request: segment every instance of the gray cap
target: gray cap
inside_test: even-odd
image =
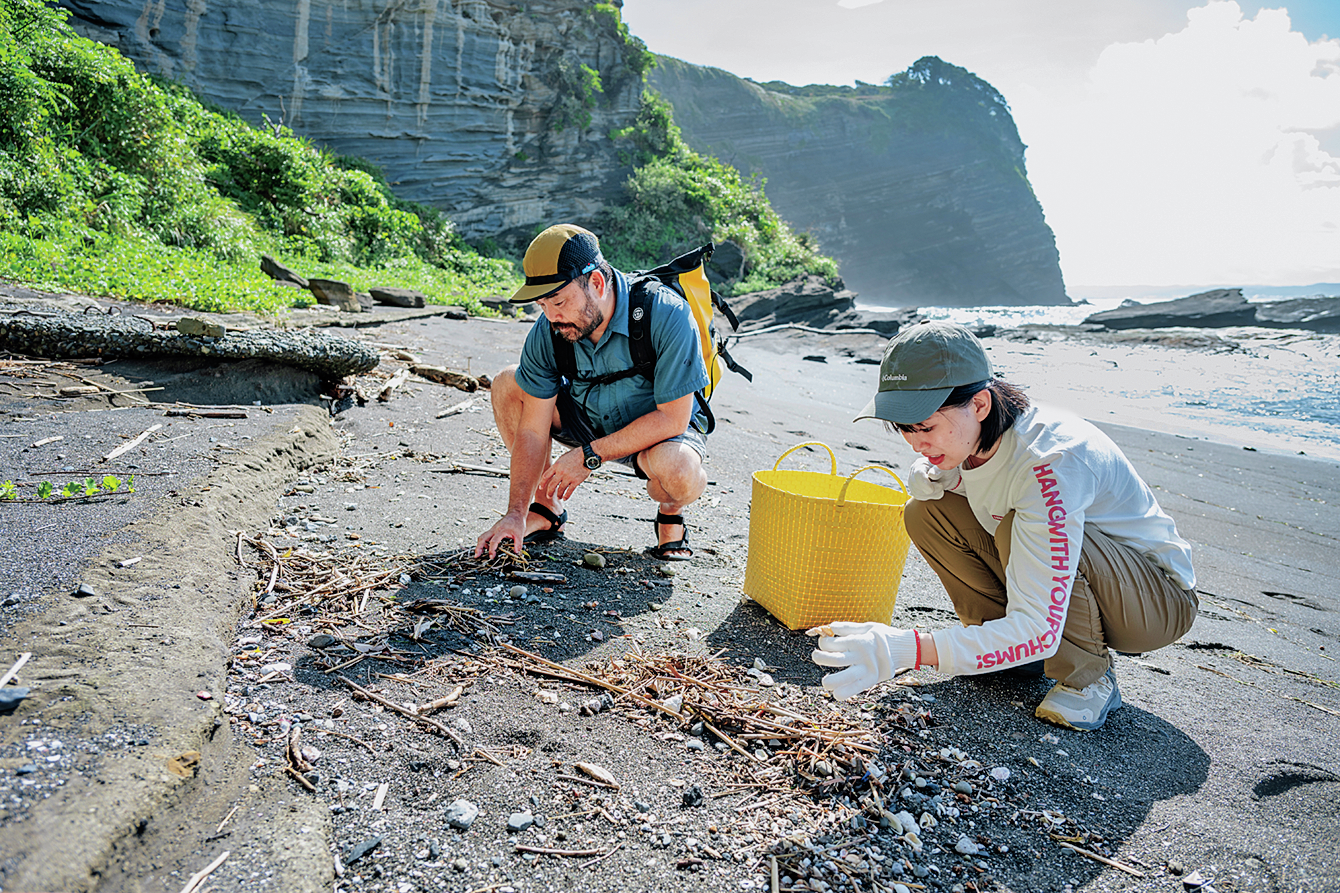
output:
[[[874,397],[855,419],[876,418],[897,424],[914,425],[923,422],[936,412],[955,388],[989,380],[992,376],[991,365],[980,342],[970,331],[959,325],[943,322],[928,322],[912,326],[898,333],[887,345],[880,367],[879,387]]]

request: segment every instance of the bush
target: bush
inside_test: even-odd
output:
[[[36,0],[0,0],[0,235],[4,236],[0,276],[142,300],[176,300],[201,309],[225,309],[235,288],[238,306],[272,309],[302,298],[290,290],[276,291],[255,277],[259,254],[270,253],[310,262],[379,268],[405,260],[419,264],[415,278],[467,301],[466,295],[501,290],[517,277],[510,264],[475,257],[439,211],[398,201],[374,166],[356,159],[338,158],[279,126],[251,127],[235,116],[207,107],[182,87],[145,76],[115,50],[75,35],[65,22],[65,13]],[[108,255],[106,275],[98,275],[86,262],[93,248]],[[133,259],[154,271],[136,282]]]
[[[623,269],[646,269],[709,241],[733,240],[745,254],[745,272],[741,281],[727,284],[724,290],[732,295],[772,287],[806,274],[815,273],[831,281],[837,278],[837,262],[818,253],[812,239],[796,235],[778,216],[766,198],[763,178],[744,179],[734,167],[692,151],[682,140],[668,103],[651,91],[645,91],[635,127],[611,135],[631,143],[631,155],[639,164],[625,184],[627,203],[604,211],[599,226],[604,251],[612,264]]]

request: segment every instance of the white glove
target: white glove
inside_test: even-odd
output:
[[[812,661],[821,666],[847,668],[840,672],[826,675],[821,682],[839,700],[845,700],[893,677],[898,669],[915,667],[917,659],[917,644],[915,631],[895,628],[879,623],[834,622],[826,627],[808,630],[808,635],[820,636],[817,649],[812,652]],[[829,630],[836,635],[821,635]]]
[[[961,473],[958,467],[946,470],[934,465],[924,457],[920,457],[913,462],[908,490],[912,499],[923,501],[936,500],[940,499],[946,491],[953,491],[960,485]]]

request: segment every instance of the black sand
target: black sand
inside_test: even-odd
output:
[[[247,420],[165,419],[161,410],[34,398],[30,380],[6,374],[0,407],[4,478],[35,480],[51,467],[101,468],[98,457],[157,422],[165,427],[116,467],[138,473],[136,493],[91,505],[0,505],[4,578],[0,672],[24,651],[34,655],[19,677],[33,693],[0,727],[0,889],[177,890],[225,849],[233,855],[204,884],[222,890],[748,889],[768,889],[767,865],[730,835],[757,817],[721,791],[725,757],[696,753],[615,711],[583,718],[537,700],[533,683],[501,675],[478,680],[456,714],[469,728],[467,753],[392,716],[355,711],[344,689],[313,667],[307,633],[262,629],[266,659],[292,662],[294,681],[256,686],[256,669],[238,665],[236,637],[258,634],[252,619],[253,553],[236,564],[237,531],[253,536],[291,515],[337,519],[320,533],[395,555],[439,552],[470,544],[504,505],[504,479],[436,471],[453,462],[506,468],[485,399],[453,417],[434,417],[470,395],[421,381],[330,421],[323,403],[294,386],[287,401],[248,409]],[[1340,689],[1335,668],[1340,476],[1335,462],[1109,426],[1196,549],[1203,613],[1180,644],[1117,664],[1125,706],[1097,734],[1062,733],[1030,716],[1047,683],[917,676],[920,688],[884,686],[842,708],[858,719],[913,703],[932,718],[924,737],[894,738],[890,761],[924,748],[958,747],[987,766],[1012,770],[998,797],[1014,808],[984,811],[970,830],[990,842],[983,872],[950,852],[929,858],[938,873],[904,882],[1001,890],[1177,889],[1193,871],[1220,890],[1340,889],[1334,841],[1340,837]],[[840,472],[881,460],[905,471],[911,453],[875,423],[851,424],[875,369],[848,356],[876,356],[879,343],[854,337],[775,335],[743,340],[732,352],[756,374],[753,386],[731,377],[713,402],[722,424],[711,442],[708,494],[690,511],[696,561],[664,579],[639,552],[651,539],[652,506],[634,480],[611,473],[587,484],[571,502],[567,539],[547,550],[570,577],[554,612],[523,604],[481,606],[515,615],[514,641],[573,666],[624,654],[636,639],[646,652],[688,649],[694,636],[735,665],[762,658],[778,680],[812,699],[820,677],[804,637],[784,630],[738,595],[747,553],[749,477],[799,441],[821,440],[836,450]],[[520,324],[426,317],[360,331],[359,338],[409,349],[434,365],[489,373],[515,357],[526,329]],[[391,735],[377,756],[335,737],[321,740],[325,786],[313,796],[282,772],[272,728],[223,709],[234,699],[259,703],[267,720],[306,713],[323,720],[340,704],[355,735]],[[563,818],[550,761],[602,763],[676,832],[667,848],[637,826]],[[938,582],[914,553],[909,559],[892,623],[934,628],[954,621]],[[1064,814],[1061,837],[1076,832],[1142,878],[1063,849],[1030,814]],[[579,859],[524,858],[512,845],[543,833],[549,847],[620,849],[589,869]],[[464,835],[447,828],[442,807],[460,797],[479,803],[482,818]],[[509,836],[501,824],[523,807],[549,816],[550,829]],[[333,855],[378,835],[382,844],[336,879]],[[625,576],[574,569],[569,563],[598,547]],[[506,766],[460,761],[475,746],[519,754]],[[700,811],[682,808],[677,780],[700,785],[709,799]],[[141,384],[149,373],[109,365],[94,380]],[[191,750],[203,754],[198,770],[177,776],[169,761]],[[359,783],[388,783],[383,809],[372,811]],[[617,624],[578,606],[594,599],[619,608]],[[724,857],[686,864],[694,838]],[[76,583],[89,582],[96,596],[71,598]],[[817,454],[788,459],[819,469]],[[333,813],[346,796],[362,808]],[[357,679],[377,684],[366,661]]]

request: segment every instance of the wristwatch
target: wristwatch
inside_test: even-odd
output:
[[[583,443],[582,448],[585,457],[584,462],[585,467],[590,470],[594,470],[600,468],[603,463],[603,459],[592,447],[589,443]]]

